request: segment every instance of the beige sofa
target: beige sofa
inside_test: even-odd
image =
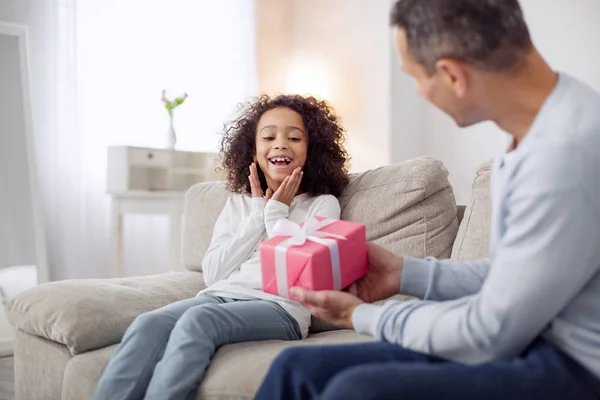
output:
[[[105,366],[127,327],[137,315],[178,300],[191,297],[204,287],[201,270],[202,257],[210,241],[213,225],[228,196],[221,182],[193,186],[186,196],[182,258],[188,271],[135,278],[61,281],[39,286],[18,296],[6,306],[7,316],[16,329],[15,356],[16,400],[71,399],[89,399]],[[397,253],[419,257],[432,256],[443,258],[473,259],[486,256],[489,210],[488,182],[490,165],[479,167],[473,187],[473,197],[459,226],[463,210],[457,209],[446,170],[440,162],[429,158],[419,158],[399,165],[386,167],[355,175],[341,197],[342,218],[367,224],[368,239],[382,244]],[[199,391],[198,399],[252,399],[272,359],[286,346],[360,342],[371,339],[346,330],[337,330],[315,319],[308,339],[298,342],[251,342],[225,346],[218,351]]]

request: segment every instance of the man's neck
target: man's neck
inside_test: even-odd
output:
[[[523,65],[513,72],[506,74],[495,79],[493,85],[495,90],[489,93],[497,93],[490,101],[491,118],[499,128],[512,135],[516,147],[527,134],[540,110],[556,86],[558,79],[558,74],[551,69],[535,49],[527,58]]]

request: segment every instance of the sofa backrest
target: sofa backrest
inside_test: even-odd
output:
[[[452,258],[459,260],[473,260],[487,257],[489,248],[488,242],[489,238],[491,215],[490,180],[492,166],[492,162],[486,162],[477,168],[475,177],[472,188],[472,193],[470,201],[465,210],[452,251]]]
[[[396,165],[383,167],[355,175],[339,199],[342,209],[342,219],[366,224],[367,230],[367,239],[382,245],[395,253],[416,257],[434,256],[441,258],[450,258],[452,244],[456,235],[458,225],[455,199],[448,177],[448,172],[441,162],[429,157],[421,157]]]
[[[448,178],[448,172],[441,162],[428,157],[422,157],[396,165],[384,167],[351,176],[351,181],[339,198],[342,210],[342,219],[363,223],[367,226],[367,239],[378,243],[398,254],[417,257],[434,256],[440,258],[449,258],[458,227],[455,199]],[[202,258],[210,243],[214,224],[229,195],[223,182],[211,182],[196,185],[189,189],[185,200],[182,246],[182,263],[190,270],[201,271]]]

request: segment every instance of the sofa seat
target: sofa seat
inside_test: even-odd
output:
[[[373,339],[348,330],[335,331],[312,334],[305,340],[289,342],[280,341],[251,342],[228,345],[221,348],[216,354],[213,360],[198,394],[198,399],[213,400],[229,400],[252,399],[267,372],[269,366],[278,353],[287,347],[313,345],[330,345],[365,342]],[[104,348],[80,354],[70,359],[66,366],[63,384],[63,399],[85,399],[90,398],[99,379],[109,359],[116,349],[118,345],[113,345]]]

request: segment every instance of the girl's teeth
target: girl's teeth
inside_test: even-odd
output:
[[[288,158],[284,158],[276,157],[271,159],[272,162],[290,162],[292,161]]]

